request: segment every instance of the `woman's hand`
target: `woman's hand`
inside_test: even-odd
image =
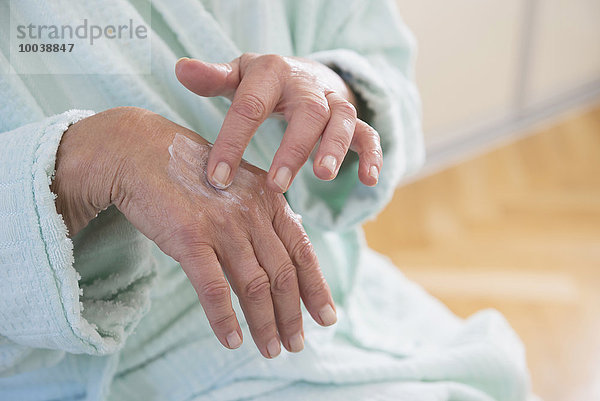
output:
[[[226,190],[215,189],[206,180],[206,166],[210,145],[198,135],[156,114],[138,108],[116,108],[87,118],[71,126],[65,133],[58,150],[56,177],[51,188],[58,196],[56,203],[72,235],[86,225],[99,211],[113,204],[146,236],[157,243],[160,248],[179,262],[196,290],[214,332],[223,345],[235,349],[242,343],[242,335],[230,298],[230,285],[238,296],[255,343],[265,357],[274,357],[280,353],[280,340],[288,350],[297,352],[304,348],[300,296],[314,320],[323,325],[332,325],[336,319],[331,294],[318,265],[315,254],[298,218],[291,210],[282,194],[273,192],[266,187],[265,172],[245,162],[241,163],[233,184]]]
[[[225,96],[233,101],[210,154],[207,167],[211,184],[218,188],[225,188],[231,184],[246,147],[259,126],[272,113],[281,113],[289,123],[280,146],[273,159],[267,178],[269,189],[285,193],[300,168],[307,161],[319,139],[320,143],[314,159],[313,169],[316,176],[324,180],[331,180],[335,177],[344,158],[349,149],[359,153],[359,179],[366,185],[372,186],[377,183],[382,164],[382,155],[378,133],[367,124],[357,118],[352,93],[340,77],[325,65],[307,59],[247,53],[229,63],[217,64],[206,63],[199,60],[183,58],[176,64],[176,74],[181,83],[190,90],[201,96]]]

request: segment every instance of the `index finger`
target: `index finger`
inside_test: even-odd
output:
[[[276,106],[280,95],[280,84],[276,74],[260,74],[248,71],[240,83],[234,97],[217,138],[210,152],[207,165],[208,178],[211,184],[220,189],[227,188],[231,183],[247,146],[255,132],[271,113]]]

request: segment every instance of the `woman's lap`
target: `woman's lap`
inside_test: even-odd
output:
[[[190,306],[170,329],[160,334],[171,341],[150,343],[130,338],[132,346],[137,343],[137,352],[125,351],[124,364],[135,355],[139,363],[130,363],[125,370],[121,365],[113,383],[111,400],[149,400],[167,397],[171,400],[228,400],[247,399],[260,400],[283,399],[342,399],[481,400],[524,400],[529,387],[521,343],[501,316],[493,311],[484,311],[465,321],[456,318],[445,306],[408,280],[385,258],[367,249],[363,255],[355,284],[344,305],[339,307],[339,322],[335,327],[323,328],[306,318],[305,323],[306,349],[298,354],[284,353],[273,360],[265,360],[254,347],[246,327],[242,322],[245,338],[244,346],[234,351],[223,349],[212,336],[198,306]],[[149,344],[159,351],[152,355]],[[188,290],[176,289],[182,295]]]

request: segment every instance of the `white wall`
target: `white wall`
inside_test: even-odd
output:
[[[424,124],[429,158],[433,164],[454,158],[526,128],[531,124],[565,110],[592,101],[600,101],[600,0],[397,0],[399,12],[415,34],[419,43],[419,55],[417,63],[417,80],[423,100]]]
[[[526,105],[531,106],[541,103],[546,99],[559,96],[574,89],[588,85],[600,79],[600,0],[539,0],[538,5],[539,12],[535,16],[534,26],[532,38],[532,49],[533,53],[529,73],[530,77],[528,89],[526,95]]]

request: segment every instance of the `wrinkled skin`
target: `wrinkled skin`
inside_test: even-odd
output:
[[[245,53],[229,63],[207,63],[199,60],[183,58],[177,63],[175,71],[178,79],[187,88],[200,96],[224,96],[229,98],[232,102],[209,157],[207,168],[210,182],[216,187],[225,188],[233,182],[236,170],[246,147],[262,122],[273,114],[281,115],[288,123],[283,139],[274,157],[267,176],[267,184],[274,192],[285,192],[300,169],[307,161],[318,143],[313,162],[313,172],[319,179],[328,180],[335,178],[345,157],[350,149],[359,155],[358,178],[367,186],[376,186],[383,161],[379,135],[373,128],[357,117],[356,100],[352,92],[341,78],[327,66],[309,59],[268,54]]]
[[[300,298],[315,321],[322,325],[335,324],[335,307],[328,287],[320,270],[314,251],[298,218],[290,209],[283,195],[268,189],[265,172],[243,161],[237,171],[234,184],[225,190],[216,189],[207,181],[206,166],[210,144],[197,134],[147,110],[129,107],[108,110],[74,123],[64,134],[57,153],[56,174],[51,188],[58,196],[56,203],[58,212],[62,214],[71,236],[75,234],[102,210],[114,203],[126,218],[165,252],[179,262],[195,289],[216,337],[227,348],[237,348],[242,342],[242,333],[231,303],[230,285],[238,296],[255,343],[265,357],[272,358],[280,353],[280,343],[293,353],[303,349],[303,336]]]

